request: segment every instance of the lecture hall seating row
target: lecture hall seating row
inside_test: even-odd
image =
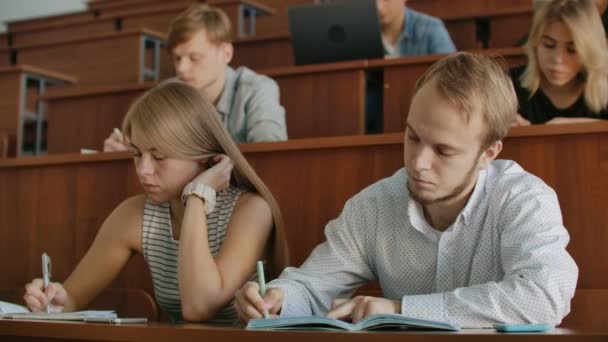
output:
[[[95,155],[68,154],[0,160],[0,251],[0,257],[5,260],[25,250],[29,252],[22,258],[0,265],[4,287],[17,288],[40,273],[40,254],[44,251],[53,256],[55,279],[65,279],[89,247],[104,219],[116,205],[126,198],[141,192],[129,154],[104,153]],[[308,139],[283,142],[240,145],[241,150],[276,197],[285,219],[292,265],[300,265],[318,243],[324,240],[323,231],[325,224],[339,214],[346,200],[377,180],[391,175],[402,166],[403,132],[380,135]],[[554,188],[560,201],[565,224],[571,237],[568,249],[575,259],[580,269],[578,290],[604,292],[603,299],[608,288],[608,272],[605,225],[608,220],[608,211],[604,209],[608,196],[608,122],[586,124],[554,126],[534,126],[513,128],[506,139],[500,158],[514,160]],[[126,269],[110,286],[116,288],[136,288],[152,293],[149,274],[142,257],[133,257]],[[580,182],[581,179],[593,179],[593,182]],[[563,167],[564,161],[568,161],[568,167]]]
[[[7,26],[11,42],[10,47],[17,48],[23,45],[28,45],[61,41],[65,39],[83,38],[93,34],[107,34],[118,31],[146,28],[165,33],[172,19],[189,6],[194,0],[160,1],[144,1],[150,5],[129,5],[127,9],[108,11],[90,10],[68,14],[9,22]],[[270,16],[275,12],[272,8],[253,0],[208,0],[209,4],[223,9],[231,20],[238,38],[255,34],[256,18],[264,16]]]
[[[321,137],[365,134],[366,89],[366,73],[371,72],[383,72],[384,132],[399,132],[405,128],[405,120],[414,86],[416,81],[428,67],[443,56],[436,55],[422,57],[385,60],[356,61],[307,66],[276,68],[260,71],[278,81],[281,93],[281,102],[285,108],[289,138]],[[114,127],[119,127],[130,103],[143,92],[153,87],[155,83],[126,83],[115,86],[77,86],[50,89],[44,97],[48,123],[48,153],[75,153],[82,148],[99,149],[103,141]],[[502,55],[510,66],[525,63],[525,56],[520,48],[481,50],[485,53]]]

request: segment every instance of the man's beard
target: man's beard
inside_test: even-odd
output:
[[[466,174],[463,182],[453,189],[453,191],[446,195],[441,197],[433,198],[423,198],[413,191],[408,180],[407,185],[408,190],[411,198],[421,205],[427,205],[439,203],[446,202],[455,198],[462,194],[462,193],[469,185],[477,167],[477,163],[474,163],[470,170]]]

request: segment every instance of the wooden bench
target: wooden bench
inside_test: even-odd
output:
[[[106,34],[115,32],[139,30],[144,28],[163,33],[167,33],[169,25],[174,18],[192,4],[192,0],[165,1],[157,0],[147,0],[140,3],[125,2],[116,8],[105,10],[93,10],[64,15],[22,20],[9,23],[9,29],[11,40],[11,46],[16,47],[38,44],[45,44]],[[256,32],[256,18],[273,15],[274,9],[252,0],[210,0],[209,4],[224,10],[233,24],[236,37],[254,36]],[[7,35],[0,37],[0,47],[9,46]]]
[[[123,82],[140,82],[148,80],[157,80],[167,78],[172,74],[170,61],[165,53],[161,53],[163,43],[166,38],[163,34],[143,29],[145,30],[127,31],[95,36],[87,38],[67,40],[55,43],[21,46],[17,48],[16,63],[29,64],[73,75],[78,78],[80,84],[97,84]]]

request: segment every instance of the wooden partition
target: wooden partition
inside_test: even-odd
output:
[[[365,134],[365,69],[368,61],[355,61],[339,63],[307,66],[270,69],[260,71],[276,80],[279,86],[281,94],[281,102],[285,108],[289,139],[298,138]]]
[[[16,33],[33,30],[46,29],[53,27],[63,26],[67,24],[80,23],[89,21],[96,18],[99,15],[93,11],[79,11],[81,12],[76,12],[58,15],[38,17],[34,18],[17,20],[7,22],[7,32]]]
[[[40,274],[40,254],[44,251],[53,256],[55,280],[65,279],[88,248],[105,217],[124,199],[140,191],[129,155],[104,153],[96,155],[61,155],[0,161],[0,240],[0,257],[6,260],[18,253],[23,256],[12,263],[0,263],[4,287],[17,287]],[[323,230],[327,222],[339,214],[346,200],[377,180],[390,176],[402,166],[402,133],[383,135],[299,140],[283,142],[241,145],[241,149],[276,197],[285,220],[292,264],[300,265],[313,248],[324,239]],[[578,289],[608,289],[608,251],[604,248],[608,243],[608,233],[604,230],[608,217],[605,205],[608,201],[608,128],[608,122],[561,126],[547,125],[514,128],[506,139],[500,158],[516,160],[528,171],[538,176],[557,191],[565,223],[572,239],[568,247],[580,269]],[[112,286],[141,288],[152,293],[148,272],[140,257],[136,257]]]
[[[147,2],[145,6],[141,5],[135,6],[126,4],[113,10],[102,10],[102,17],[119,17],[121,21],[123,28],[127,30],[145,27],[161,32],[167,32],[170,24],[175,17],[189,7],[194,1],[190,0],[184,0],[168,2],[163,0],[152,0]],[[274,12],[272,8],[265,5],[254,0],[210,0],[206,2],[212,6],[220,8],[226,13],[232,24],[234,36],[238,38],[256,35],[257,19],[264,17],[271,17]]]
[[[280,89],[280,102],[285,107],[288,133],[290,139],[298,138],[365,134],[365,73],[366,61],[349,62],[310,66],[268,69],[261,72],[276,80]],[[97,87],[93,86],[75,87],[48,92],[44,99],[47,105],[48,127],[48,152],[52,154],[61,153],[77,152],[82,148],[101,149],[104,140],[115,127],[119,127],[130,104],[140,94],[154,86],[156,83],[129,83],[123,85]]]
[[[0,47],[0,67],[4,67],[12,65],[11,64],[11,49],[9,48],[4,48]]]
[[[109,34],[120,30],[120,24],[117,18],[88,18],[85,20],[54,24],[48,27],[34,27],[28,30],[21,30],[17,32],[12,32],[12,42],[14,47],[59,42],[66,40],[81,39],[104,34]]]
[[[9,41],[9,34],[7,33],[0,33],[0,48],[6,48],[10,46]]]
[[[407,6],[419,11],[438,17],[462,16],[479,15],[483,16],[489,12],[500,11],[532,10],[532,0],[407,0]]]
[[[44,118],[44,111],[38,100],[38,96],[43,95],[47,88],[51,88],[56,85],[68,83],[74,83],[76,79],[68,75],[27,65],[8,66],[0,69],[0,132],[8,136],[8,156],[20,155],[27,150],[31,153],[37,149],[41,153]],[[29,147],[24,148],[25,144]]]
[[[255,70],[279,67],[290,66],[294,66],[294,57],[292,48],[290,35],[286,33],[275,34],[238,39],[233,42],[234,50],[234,54],[230,64],[235,67],[242,66],[246,66]]]
[[[382,59],[369,62],[369,68],[379,68],[383,70],[384,80],[383,100],[384,122],[384,132],[399,132],[405,129],[405,124],[416,82],[431,65],[446,56],[442,55],[431,55],[431,56],[403,58],[397,59]],[[478,52],[483,54],[501,56],[505,61],[505,67],[514,66],[524,64],[526,60],[526,56],[521,48],[509,48],[507,49],[497,49],[479,50]]]
[[[112,132],[113,128],[121,126],[123,118],[132,102],[145,91],[153,87],[156,83],[133,83],[129,85],[101,87],[97,86],[81,87],[72,87],[48,92],[44,99],[46,104],[48,124],[47,142],[49,154],[77,152],[82,148],[98,150],[103,150],[103,142]]]
[[[170,62],[165,54],[160,52],[160,46],[166,38],[163,34],[148,30],[138,30],[121,32],[81,39],[76,39],[53,43],[22,46],[18,48],[17,57],[17,62],[35,65],[73,75],[78,78],[80,84],[104,84],[122,82],[139,82],[149,79],[156,80],[170,77]],[[155,65],[150,65],[146,53],[154,49],[155,44],[159,52],[158,70]],[[146,73],[146,68],[151,70]]]

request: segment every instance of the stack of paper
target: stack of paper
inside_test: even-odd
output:
[[[42,312],[31,312],[25,307],[10,303],[0,301],[0,318],[5,319],[37,320],[49,320],[72,321],[85,321],[93,319],[107,319],[109,320],[118,318],[114,310],[102,311],[87,311],[65,312],[48,313]]]

